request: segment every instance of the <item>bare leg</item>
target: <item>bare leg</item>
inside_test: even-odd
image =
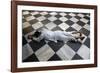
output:
[[[72,31],[72,34],[76,34],[79,33],[81,38],[82,34],[82,33],[78,31],[74,31],[73,33]]]

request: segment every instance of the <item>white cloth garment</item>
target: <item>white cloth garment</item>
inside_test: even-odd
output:
[[[41,31],[41,35],[38,37],[37,41],[39,41],[43,39],[45,39],[46,42],[51,41],[57,42],[57,40],[63,41],[65,43],[70,40],[71,40],[71,39],[76,41],[75,37],[73,36],[72,32],[60,31],[51,31],[46,29],[42,29]]]

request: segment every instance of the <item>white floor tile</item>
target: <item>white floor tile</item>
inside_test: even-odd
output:
[[[67,23],[63,23],[59,25],[58,25],[61,29],[65,30],[70,27],[68,26],[70,25],[65,24]]]
[[[69,46],[65,44],[61,49],[57,51],[57,55],[63,60],[71,60],[74,55],[75,55],[75,53]]]
[[[54,16],[47,18],[51,21],[54,21],[58,19]]]
[[[49,13],[47,12],[42,12],[39,14],[43,15],[47,15]]]
[[[38,22],[36,23],[31,26],[35,29],[39,29],[39,28],[43,27],[43,24],[40,22]]]
[[[24,18],[28,21],[35,19],[35,17],[34,16],[30,16],[26,18]]]
[[[71,16],[77,16],[73,13],[68,14]]]
[[[25,15],[29,14],[29,11],[23,11],[22,14]]]
[[[70,20],[74,22],[80,21],[74,17],[73,16]]]
[[[38,21],[42,21],[46,19],[44,16],[41,16],[37,18]]]
[[[67,14],[63,12],[62,12],[58,14],[62,15],[60,16],[65,16]]]
[[[32,54],[33,54],[33,51],[29,44],[27,44],[23,46],[22,51],[22,60],[26,59],[26,58]]]
[[[60,17],[59,19],[64,22],[65,21],[69,20],[65,17]]]
[[[41,48],[35,52],[35,53],[37,57],[40,61],[46,61],[56,53],[46,44],[47,45],[45,45]]]
[[[39,14],[39,12],[37,11],[33,12],[30,13],[33,15]]]
[[[85,23],[86,23],[90,20],[88,20],[84,18],[83,18],[79,20]]]
[[[75,24],[72,25],[71,27],[72,27],[78,31],[82,28],[81,26],[75,23]]]
[[[83,18],[84,16],[84,15],[80,13],[79,15],[78,13],[78,16]]]
[[[89,59],[90,57],[90,51],[88,47],[84,45],[82,45],[78,51],[77,53],[84,59]]]
[[[57,15],[57,13],[55,12],[50,12],[50,15]]]
[[[28,23],[30,22],[24,22],[22,25],[22,27],[23,29],[28,27],[32,25]]]
[[[85,29],[90,30],[90,25],[87,24],[83,26]]]
[[[45,25],[49,30],[50,30],[57,26],[57,25],[52,22],[49,23]]]

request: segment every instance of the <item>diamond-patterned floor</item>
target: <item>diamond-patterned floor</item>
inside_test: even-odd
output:
[[[69,60],[82,60],[89,59],[90,57],[90,36],[89,38],[90,34],[90,14],[88,13],[83,13],[67,12],[63,12],[47,11],[35,11],[23,10],[22,13],[23,17],[22,15],[22,25],[23,35],[22,39],[23,37],[22,43],[23,41],[22,47],[23,45],[22,52],[22,58],[23,62],[28,62],[45,61],[52,61]],[[85,39],[82,44],[78,43],[68,42],[65,44],[63,42],[59,41],[57,43],[50,41],[48,44],[43,40],[39,42],[37,42],[33,40],[29,40],[28,41],[27,36],[30,34],[34,33],[34,30],[36,30],[40,28],[43,27],[53,31],[59,30],[64,31],[78,31],[82,32],[85,37]]]

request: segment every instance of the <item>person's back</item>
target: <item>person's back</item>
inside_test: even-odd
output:
[[[42,33],[40,37],[43,36],[44,39],[48,39],[52,41],[54,40],[55,34],[55,33],[49,30],[44,30],[40,33]]]

